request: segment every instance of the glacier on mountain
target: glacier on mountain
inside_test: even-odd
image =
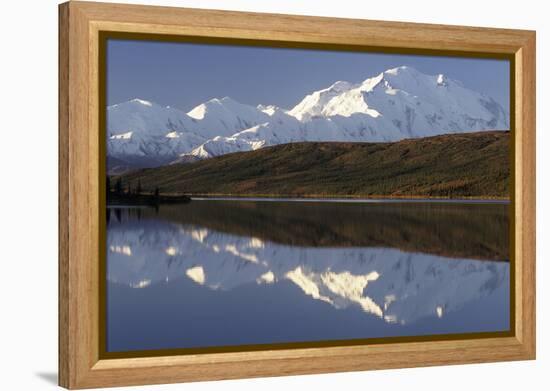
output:
[[[192,161],[234,152],[255,150],[266,146],[305,141],[387,142],[452,133],[488,130],[509,130],[509,112],[491,97],[464,87],[460,82],[449,78],[443,74],[426,75],[406,65],[380,73],[359,83],[339,81],[326,88],[307,95],[295,106],[289,110],[270,105],[251,106],[237,102],[229,97],[211,99],[186,113],[177,109],[137,99],[107,107],[107,153],[112,162],[123,162],[131,168],[156,166],[176,162]]]

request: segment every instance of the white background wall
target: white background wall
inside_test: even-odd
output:
[[[0,359],[2,366],[0,377],[0,390],[37,390],[54,388],[57,369],[57,0],[1,1],[0,117],[1,231],[0,264],[1,278]],[[424,0],[355,1],[351,0],[179,0],[134,0],[135,3],[312,15],[529,29],[537,29],[538,71],[537,161],[538,301],[538,360],[534,362],[518,362],[415,369],[203,383],[150,387],[157,390],[212,390],[301,389],[358,389],[381,390],[391,389],[451,390],[490,389],[494,390],[543,389],[548,386],[550,367],[548,339],[549,297],[549,205],[547,201],[550,191],[548,172],[550,168],[550,132],[545,114],[548,110],[548,47],[549,43],[548,14],[543,11],[545,2],[540,0],[506,1],[462,0],[458,1]]]

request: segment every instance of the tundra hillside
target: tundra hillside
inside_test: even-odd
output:
[[[123,187],[134,186],[139,183],[144,192],[152,192],[158,189],[164,194],[247,196],[334,197],[414,197],[469,198],[508,198],[510,177],[509,153],[510,131],[486,131],[474,133],[451,134],[387,143],[304,142],[285,144],[262,148],[254,151],[232,153],[191,163],[174,164],[161,167],[139,170],[110,179],[121,180]]]

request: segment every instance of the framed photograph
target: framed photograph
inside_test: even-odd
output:
[[[81,2],[60,4],[59,51],[59,222],[59,383],[68,389],[531,359],[535,359],[535,32],[529,31]]]

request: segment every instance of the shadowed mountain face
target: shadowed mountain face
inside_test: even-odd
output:
[[[294,342],[498,331],[509,330],[510,265],[508,261],[508,206],[503,204],[481,204],[296,202],[280,201],[272,202],[195,200],[185,205],[162,205],[158,208],[109,208],[107,230],[107,349],[114,352],[138,350]]]
[[[177,224],[199,226],[228,234],[258,238],[284,245],[308,247],[390,247],[412,252],[420,252],[450,257],[505,261],[509,260],[509,204],[390,203],[282,202],[225,201],[194,201],[187,205],[163,206],[156,212],[152,209],[144,209],[139,212],[143,218],[160,218]]]
[[[509,132],[480,132],[478,133],[453,134],[417,139],[410,139],[392,143],[367,143],[313,142],[284,144],[246,152],[232,153],[196,162],[170,165],[156,168],[140,170],[121,177],[124,186],[140,183],[144,191],[152,192],[156,188],[165,193],[305,197],[309,196],[326,197],[374,197],[378,196],[463,197],[509,197]]]

